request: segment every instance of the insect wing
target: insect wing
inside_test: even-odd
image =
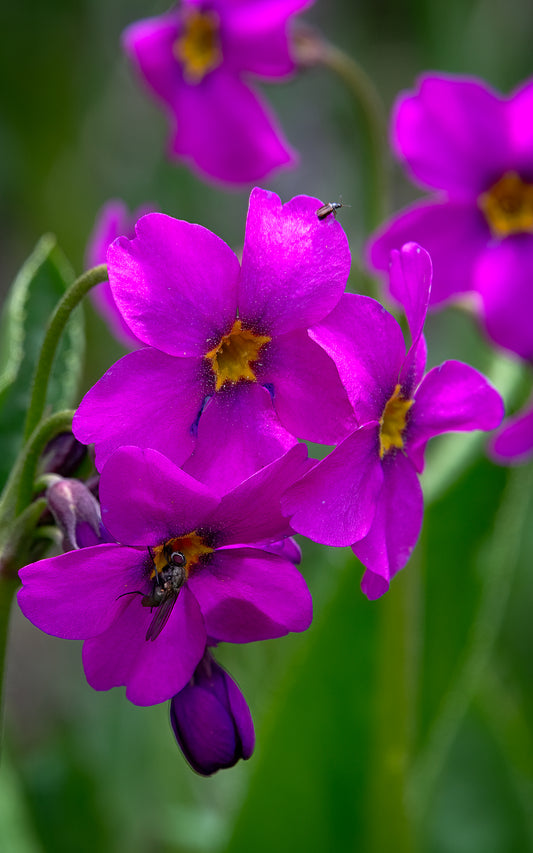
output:
[[[159,606],[158,606],[147,630],[145,639],[153,641],[156,640],[165,626],[170,616],[178,596],[177,593],[172,591],[164,598]]]
[[[334,208],[333,209],[332,203],[327,203],[321,207],[315,212],[319,220],[325,219],[329,215],[333,212]]]

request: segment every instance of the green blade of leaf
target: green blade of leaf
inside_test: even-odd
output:
[[[0,321],[0,432],[2,436],[2,454],[0,458],[0,485],[3,485],[20,447],[25,415],[30,398],[32,378],[49,316],[74,277],[73,271],[51,235],[46,235],[39,242],[17,276],[9,292]],[[83,314],[78,310],[73,313],[58,349],[47,394],[47,403],[50,410],[68,408],[74,403],[82,366],[84,351]]]

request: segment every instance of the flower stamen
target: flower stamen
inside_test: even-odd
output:
[[[183,68],[183,74],[186,82],[194,85],[200,83],[207,74],[222,63],[219,35],[219,17],[216,12],[208,11],[203,12],[191,10],[186,13],[183,19],[183,32],[176,40],[173,46],[173,54]]]
[[[485,193],[479,196],[478,203],[487,220],[494,237],[501,238],[518,233],[533,233],[533,184],[529,184],[523,181],[517,173],[512,171],[507,173]]]
[[[194,531],[184,536],[173,538],[160,545],[155,546],[150,549],[153,566],[150,576],[151,580],[161,574],[171,565],[176,562],[176,558],[172,559],[174,554],[181,554],[185,560],[183,567],[186,579],[188,578],[192,567],[200,562],[201,558],[213,552],[213,548],[206,545],[202,537]]]
[[[229,334],[223,336],[219,344],[206,354],[205,358],[209,360],[216,378],[216,391],[220,390],[225,382],[237,383],[241,380],[256,381],[257,377],[251,367],[258,361],[262,347],[270,341],[271,337],[264,335],[258,335],[250,330],[242,328],[241,320],[236,320]]]
[[[406,426],[407,418],[407,414],[414,401],[410,399],[401,398],[400,394],[401,386],[397,384],[393,394],[387,402],[380,421],[380,459],[393,448],[403,449],[403,432]]]

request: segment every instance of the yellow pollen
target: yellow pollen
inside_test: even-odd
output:
[[[184,568],[186,577],[189,577],[190,569],[199,562],[201,558],[213,552],[212,548],[204,544],[203,538],[194,531],[190,533],[180,537],[173,538],[160,545],[151,548],[151,553],[154,566],[150,576],[153,580],[157,571],[158,575],[166,569],[169,564],[172,553],[178,551],[184,555],[186,562]]]
[[[403,444],[402,432],[405,428],[407,419],[407,414],[414,401],[411,399],[406,399],[399,396],[401,386],[397,384],[393,394],[387,402],[380,423],[380,459],[393,448],[403,449]]]
[[[494,237],[502,238],[511,234],[528,232],[533,234],[533,184],[525,183],[516,172],[508,172],[486,192],[479,196],[478,203],[487,220]]]
[[[182,34],[175,41],[173,47],[174,56],[182,66],[185,80],[191,84],[199,84],[206,74],[218,66],[222,61],[219,37],[219,17],[216,12],[202,12],[191,10],[184,17],[184,25]]]
[[[251,331],[243,328],[240,320],[236,320],[229,334],[223,336],[219,344],[204,356],[209,360],[216,378],[216,391],[220,390],[225,382],[237,383],[241,380],[256,381],[256,376],[251,366],[259,360],[261,348],[271,340],[270,336],[258,335]]]

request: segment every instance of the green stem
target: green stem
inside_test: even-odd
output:
[[[4,693],[3,689],[5,673],[5,668],[10,617],[11,607],[14,596],[19,584],[18,577],[7,577],[0,575],[0,736],[3,719],[3,699]]]
[[[320,34],[306,27],[302,26],[293,33],[293,49],[298,65],[310,67],[321,65],[328,68],[341,78],[352,94],[362,130],[363,166],[361,171],[365,188],[365,210],[368,230],[373,231],[383,220],[386,214],[388,197],[387,187],[388,169],[387,128],[386,113],[380,97],[372,81],[359,64],[351,57],[335,46],[324,40]]]
[[[369,796],[368,849],[374,853],[392,849],[397,853],[412,853],[414,845],[414,830],[405,797],[406,783],[410,767],[415,731],[414,710],[416,703],[417,666],[419,657],[416,639],[419,635],[419,599],[420,573],[415,554],[407,571],[399,573],[388,592],[375,606],[380,608],[379,644],[377,649],[375,711],[374,717],[375,723]]]
[[[45,335],[33,380],[30,404],[27,414],[24,432],[24,442],[28,439],[42,417],[44,410],[49,379],[53,361],[61,335],[72,312],[91,288],[107,279],[107,265],[102,264],[85,272],[70,286],[61,299],[50,319]]]
[[[8,536],[1,537],[0,546],[0,736],[2,726],[3,714],[4,680],[11,607],[14,595],[19,585],[19,581],[17,573],[18,569],[31,559],[31,548],[33,541],[33,533],[36,525],[46,506],[46,500],[40,499],[29,506],[9,527]]]
[[[73,413],[72,409],[55,413],[36,428],[23,448],[11,472],[0,501],[0,536],[4,527],[10,525],[15,517],[27,507],[32,502],[36,468],[41,454],[46,445],[54,436],[71,428]]]

